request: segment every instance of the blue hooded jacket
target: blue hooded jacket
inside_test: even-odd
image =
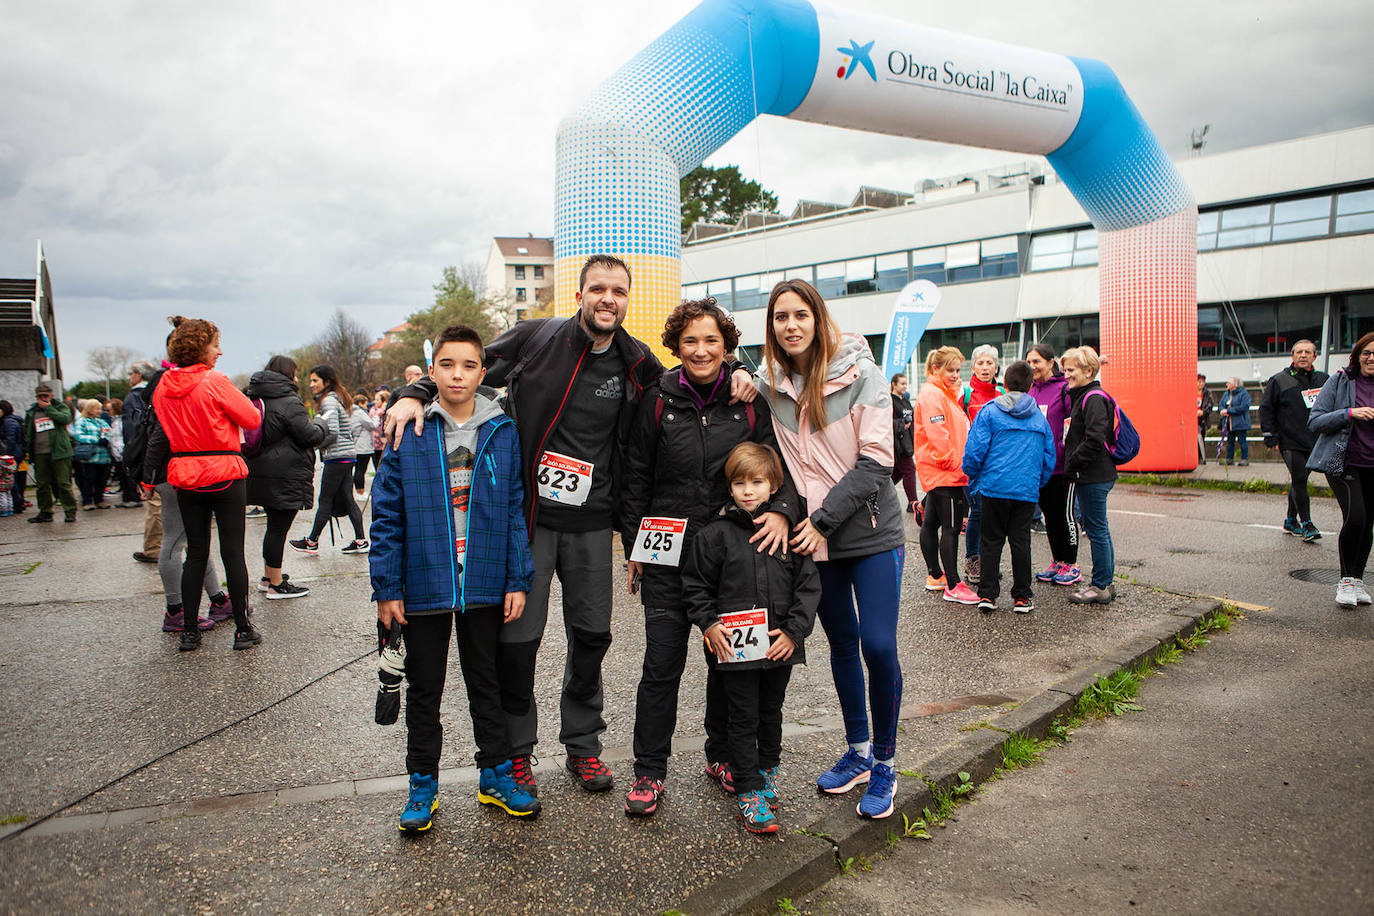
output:
[[[1038,500],[1040,490],[1054,473],[1057,459],[1057,446],[1053,432],[1034,398],[1025,393],[1010,391],[988,402],[979,412],[973,423],[966,443],[962,467],[969,480],[969,491],[985,496],[1033,502]]]
[[[529,591],[535,569],[524,519],[520,448],[514,421],[487,402],[477,405],[489,415],[478,428],[467,522],[466,561],[460,574],[457,568],[454,523],[444,442],[444,420],[430,415],[421,436],[406,434],[398,451],[388,444],[373,482],[369,564],[374,601],[404,600],[407,613],[503,604],[506,592]]]

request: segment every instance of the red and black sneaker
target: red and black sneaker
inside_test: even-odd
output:
[[[636,816],[651,816],[656,812],[659,801],[665,793],[664,780],[656,779],[646,776],[637,776],[634,781],[626,800],[625,809],[627,815]]]
[[[531,755],[521,755],[512,757],[512,769],[511,776],[514,782],[519,786],[529,795],[537,798],[538,794],[537,786],[532,769],[533,765]]]
[[[566,760],[565,766],[568,771],[573,774],[584,789],[589,792],[602,792],[610,790],[613,786],[613,778],[610,769],[596,756],[581,757],[569,755]]]
[[[705,768],[705,774],[717,782],[722,790],[731,796],[736,794],[731,771],[727,762],[708,762]]]

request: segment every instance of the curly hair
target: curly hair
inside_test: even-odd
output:
[[[191,366],[201,361],[206,349],[220,337],[220,331],[214,323],[204,319],[187,318],[178,315],[167,318],[174,328],[167,343],[168,359],[180,367]]]
[[[721,307],[713,296],[698,300],[685,300],[671,312],[666,321],[662,335],[662,343],[675,356],[679,356],[678,345],[681,336],[689,324],[696,319],[709,316],[715,320],[725,344],[726,352],[733,352],[741,339],[738,330],[730,315]]]

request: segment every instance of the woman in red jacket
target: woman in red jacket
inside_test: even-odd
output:
[[[160,378],[152,403],[172,450],[166,479],[174,486],[187,537],[187,553],[182,575],[185,624],[178,649],[191,652],[200,646],[201,635],[197,625],[201,583],[209,556],[211,517],[215,519],[236,627],[233,649],[248,649],[263,640],[248,618],[248,575],[244,554],[247,467],[240,452],[240,429],[256,429],[262,420],[258,411],[224,374],[212,370],[221,353],[219,329],[209,320],[170,317],[174,329],[167,346],[169,358],[176,364]]]

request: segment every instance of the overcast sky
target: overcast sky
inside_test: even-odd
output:
[[[110,343],[152,354],[165,335],[169,313],[209,317],[223,328],[223,370],[234,373],[260,367],[268,355],[308,341],[340,306],[376,335],[429,302],[444,265],[484,262],[492,235],[551,234],[553,147],[556,122],[597,84],[695,5],[604,0],[507,3],[435,2],[89,2],[0,0],[6,47],[0,65],[0,276],[32,276],[35,239],[45,244],[55,290],[61,351],[68,384],[89,376],[87,352]],[[1128,3],[985,0],[851,0],[844,7],[1109,63],[1172,156],[1186,154],[1190,129],[1210,122],[1208,151],[1220,151],[1374,122],[1374,7],[1368,0]],[[1009,153],[944,146],[765,118],[711,157],[709,164],[735,163],[777,193],[784,213],[800,198],[848,201],[860,183],[908,190],[923,179],[1027,158]]]

